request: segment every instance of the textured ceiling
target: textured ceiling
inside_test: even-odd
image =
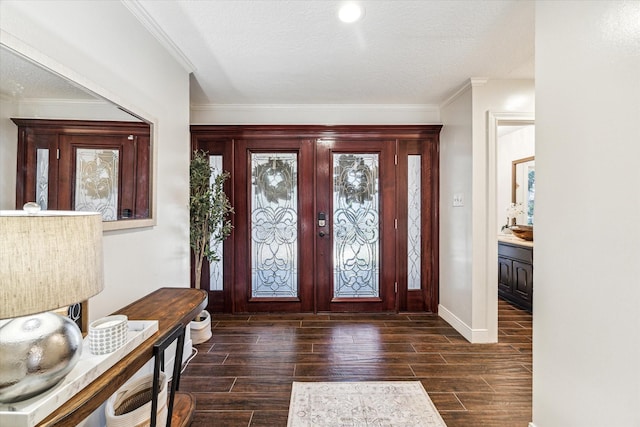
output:
[[[218,104],[440,104],[472,77],[503,79],[534,77],[534,3],[530,1],[490,1],[468,0],[446,1],[358,1],[365,9],[365,18],[354,24],[344,24],[336,18],[341,1],[219,1],[171,1],[136,0],[126,3],[142,22],[192,70],[191,101],[193,105]]]
[[[98,98],[65,79],[27,60],[4,47],[0,47],[0,94],[10,99],[62,99],[67,100],[71,99],[94,100]]]

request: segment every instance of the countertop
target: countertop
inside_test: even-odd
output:
[[[533,247],[535,242],[531,241],[527,241],[523,239],[517,237],[512,234],[498,234],[498,241],[527,247]]]

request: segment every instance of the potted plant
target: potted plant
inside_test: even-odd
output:
[[[194,284],[196,288],[200,289],[203,265],[205,258],[210,262],[220,261],[216,249],[230,234],[233,227],[229,218],[234,211],[224,190],[224,183],[229,177],[229,172],[222,172],[215,175],[212,182],[211,178],[214,171],[209,162],[208,155],[202,151],[195,151],[190,164],[190,245],[194,254]],[[205,309],[190,325],[193,342],[197,344],[207,340],[211,337],[210,315]]]

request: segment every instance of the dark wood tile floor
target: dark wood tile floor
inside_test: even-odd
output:
[[[192,427],[208,426],[231,427],[286,426],[292,381],[381,381],[420,380],[449,427],[464,426],[526,427],[531,418],[532,368],[532,316],[499,300],[499,344],[470,344],[450,326],[436,315],[422,314],[384,314],[212,315],[213,336],[208,342],[198,345],[199,352],[182,374],[180,389],[196,395],[196,411]]]

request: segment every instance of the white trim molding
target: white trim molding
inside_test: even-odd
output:
[[[495,340],[491,340],[490,338],[488,329],[474,329],[470,327],[463,321],[442,305],[438,305],[438,315],[455,329],[466,339],[471,343],[475,344],[478,343],[495,343]]]
[[[194,72],[197,69],[188,57],[173,41],[156,21],[150,15],[140,1],[136,0],[129,0],[127,1],[122,1],[123,4],[148,31],[170,54],[186,71],[190,73]]]
[[[439,105],[440,109],[444,108],[454,101],[462,94],[472,87],[476,87],[485,85],[489,78],[481,77],[475,77],[468,80],[458,89],[444,101]]]

